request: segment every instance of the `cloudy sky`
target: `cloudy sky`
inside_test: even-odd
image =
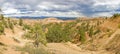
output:
[[[75,17],[90,16],[90,17],[97,16],[110,16],[115,13],[119,13],[120,11],[120,0],[0,0],[0,7],[5,15],[8,16],[56,16],[71,17]]]

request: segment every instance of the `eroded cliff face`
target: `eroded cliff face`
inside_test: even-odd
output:
[[[116,35],[109,39],[109,40],[108,44],[105,45],[105,49],[109,51],[111,51],[117,54],[120,54],[120,34],[116,34]]]
[[[81,41],[79,41],[76,43],[72,42],[72,41],[68,43],[60,43],[62,42],[56,43],[57,42],[53,43],[48,43],[47,46],[49,52],[49,49],[52,53],[57,54],[67,54],[65,53],[72,54],[120,54],[120,29],[118,27],[119,22],[104,19],[103,20],[97,19],[99,20],[90,20],[90,19],[78,22],[75,21],[77,20],[70,21],[66,21],[60,20],[53,18],[48,18],[50,19],[36,20],[31,20],[27,19],[23,20],[24,24],[27,24],[32,26],[33,25],[36,23],[40,23],[44,25],[45,23],[45,25],[50,23],[54,23],[49,25],[47,26],[54,25],[55,25],[55,23],[64,23],[60,25],[64,26],[68,24],[66,23],[74,23],[69,25],[74,27],[71,27],[71,29],[78,30],[76,29],[82,30],[78,28],[81,28],[77,26],[83,26],[80,24],[85,23],[85,25],[87,25],[87,23],[89,23],[89,27],[88,25],[88,28],[94,25],[94,27],[93,31],[97,31],[95,30],[99,29],[98,32],[99,30],[102,31],[92,36],[91,37],[89,33],[87,32],[90,30],[86,31],[85,32],[85,39],[86,39],[85,43],[81,43]],[[20,26],[16,24],[15,26],[14,24],[14,34],[11,29],[5,28],[5,29],[4,33],[6,34],[0,35],[0,44],[7,45],[8,46],[2,46],[0,45],[0,50],[5,48],[1,48],[4,47],[8,50],[0,51],[1,52],[8,54],[19,54],[22,52],[20,51],[15,51],[15,48],[14,50],[13,45],[20,46],[25,46],[25,44],[30,43],[34,42],[32,41],[34,40],[25,39],[21,37],[25,34],[24,33],[28,31],[29,30],[24,30],[23,27],[25,26]],[[79,36],[81,36],[77,34],[80,34],[75,32],[77,31],[74,31],[74,32],[70,34],[77,37],[73,38],[76,40],[76,39],[79,40]],[[13,20],[16,22],[19,20]],[[98,26],[97,23],[100,23]],[[46,28],[46,32],[47,34],[47,30]],[[8,53],[10,52],[12,51],[12,53]],[[71,32],[74,30],[69,31]],[[87,21],[90,21],[90,24],[89,22]],[[87,26],[85,26],[86,29]],[[118,21],[117,18],[116,20]],[[25,48],[28,49],[30,48]],[[52,34],[54,34],[53,32]],[[54,37],[53,39],[55,39]],[[67,53],[66,51],[67,49]]]

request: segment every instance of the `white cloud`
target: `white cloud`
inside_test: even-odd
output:
[[[2,9],[4,13],[5,14],[9,14],[22,15],[22,14],[25,15],[39,15],[46,16],[44,15],[49,16],[83,16],[83,14],[78,12],[75,11],[77,10],[72,10],[70,9],[74,7],[77,6],[76,2],[83,3],[83,0],[82,1],[80,0],[79,1],[77,0],[72,1],[74,0],[65,0],[67,1],[63,0],[58,0],[60,1],[56,0],[33,0],[35,1],[31,0],[23,0],[25,1],[17,0],[8,1],[10,0],[5,0],[3,1],[7,1],[3,3],[5,4],[2,4]],[[29,11],[23,11],[25,12],[21,11],[20,13],[20,9],[21,9],[24,8],[28,10]]]
[[[96,10],[106,10],[113,11],[119,8],[120,6],[120,0],[94,0],[93,8]],[[100,8],[99,9],[99,7],[100,7]],[[101,8],[102,7],[104,8]]]
[[[3,8],[5,8],[14,7],[15,5],[11,3],[7,2],[3,4],[2,7]]]
[[[112,11],[112,13],[115,11],[119,9],[120,9],[120,0],[21,0],[23,1],[19,0],[0,0],[0,6],[5,14],[9,14],[24,15],[33,15],[31,16],[35,15],[35,16],[39,15],[46,16],[83,16],[87,15],[91,16],[95,15],[93,16],[102,16],[107,15],[105,16],[109,15],[110,16]],[[22,7],[23,9],[27,9],[26,10],[22,10],[21,12]]]
[[[57,16],[70,17],[76,17],[85,16],[83,14],[75,11],[70,11],[72,12],[53,12],[51,13],[55,15],[53,16]]]
[[[36,8],[33,7],[33,8],[29,5],[27,4],[23,5],[25,4],[18,5],[14,5],[16,4],[14,3],[7,2],[3,4],[2,9],[4,13],[5,14],[7,15],[5,16],[57,16],[55,17],[59,16],[60,18],[60,16],[65,17],[74,17],[85,16],[83,14],[73,10],[68,10],[74,6],[75,5],[69,4],[71,5],[57,4],[54,2],[42,1],[44,2],[41,2],[35,6]],[[23,8],[21,7],[26,7],[28,9],[32,9],[30,8],[34,9],[34,11],[29,11],[31,10],[27,11],[23,11],[25,12],[19,10],[19,9],[16,8]],[[66,10],[65,12],[61,11],[63,12],[59,11],[44,11],[47,10]],[[27,3],[27,0],[26,1]]]
[[[65,9],[63,10],[71,8],[73,6],[69,5],[56,4],[53,2],[41,2],[38,6],[37,4],[37,9],[44,10],[57,10],[55,9],[60,10],[62,10]]]
[[[3,9],[3,14],[13,14],[20,13],[20,11],[16,9],[12,8],[8,8],[10,9]]]
[[[113,15],[115,13],[120,13],[120,11],[116,11],[112,12],[102,12],[96,13],[92,15],[93,17],[104,16],[108,16],[108,17]]]
[[[2,10],[3,14],[13,14],[21,12],[20,11],[14,8],[14,4],[8,3],[9,2],[5,3],[4,3],[2,7]]]
[[[5,0],[0,0],[0,2],[3,2]]]
[[[45,16],[58,17],[78,17],[82,16],[83,18],[84,15],[78,12],[73,12],[75,11],[71,12],[62,12],[56,11],[52,12],[42,11],[34,11],[33,13],[27,14],[20,14],[8,15],[5,16]]]
[[[105,16],[112,16],[113,13],[111,12],[99,12],[101,13],[96,13],[92,15],[92,17],[96,17]]]

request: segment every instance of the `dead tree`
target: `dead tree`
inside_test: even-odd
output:
[[[35,47],[38,47],[39,45],[39,35],[36,31],[35,40],[33,43]]]

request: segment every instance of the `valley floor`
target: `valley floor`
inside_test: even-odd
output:
[[[103,50],[99,51],[94,51],[86,50],[82,49],[74,44],[73,44],[69,42],[65,43],[49,43],[47,44],[47,48],[50,53],[57,54],[111,54],[108,52]],[[5,36],[1,36],[0,38],[0,42],[1,42],[7,45],[5,48],[4,46],[5,50],[4,49],[3,54],[21,54],[21,51],[16,51],[14,46],[24,46],[27,42],[31,42],[29,40],[23,39],[22,38],[23,33],[24,35],[24,31],[17,29],[18,28],[14,28],[16,29],[15,33],[16,32],[15,34],[9,34],[9,31],[7,31]],[[19,43],[14,40],[15,39],[16,39],[20,42]],[[18,32],[17,33],[18,30],[20,31]]]
[[[0,35],[0,44],[2,43],[6,45],[2,46],[0,45],[0,54],[2,53],[3,54],[22,54],[22,51],[18,51],[16,50],[16,46],[21,47],[25,46],[27,43],[32,43],[33,45],[33,41],[32,40],[24,39],[22,37],[26,31],[23,31],[21,27],[18,26],[13,29],[15,30],[13,34],[11,31],[12,30],[6,29],[5,30],[5,35]],[[115,54],[110,52],[109,52],[105,50],[101,50],[103,49],[96,51],[98,50],[92,50],[94,51],[90,50],[87,50],[80,47],[82,46],[77,46],[77,45],[70,42],[66,42],[68,43],[47,43],[47,46],[44,48],[48,50],[47,51],[53,54]],[[120,47],[120,43],[119,43],[120,40],[116,39],[115,38],[115,37],[119,37],[115,35],[120,34],[120,29],[116,29],[118,30],[115,30],[114,34],[113,32],[112,35],[108,38],[103,41],[103,42],[100,40],[103,44],[104,45],[109,46],[106,44],[108,44],[112,41],[113,41],[112,45],[114,46],[118,45],[115,43],[118,43]],[[114,49],[114,47],[112,48],[111,46],[110,48]],[[82,47],[85,47],[83,44]],[[105,27],[109,27],[111,26],[107,26]],[[27,54],[29,53],[25,53],[23,54]],[[116,41],[113,40],[115,39]],[[117,40],[118,42],[116,42]]]
[[[84,50],[79,47],[76,46],[76,45],[69,43],[48,43],[48,49],[54,54],[109,54],[111,53],[103,50],[99,51],[94,51]]]

